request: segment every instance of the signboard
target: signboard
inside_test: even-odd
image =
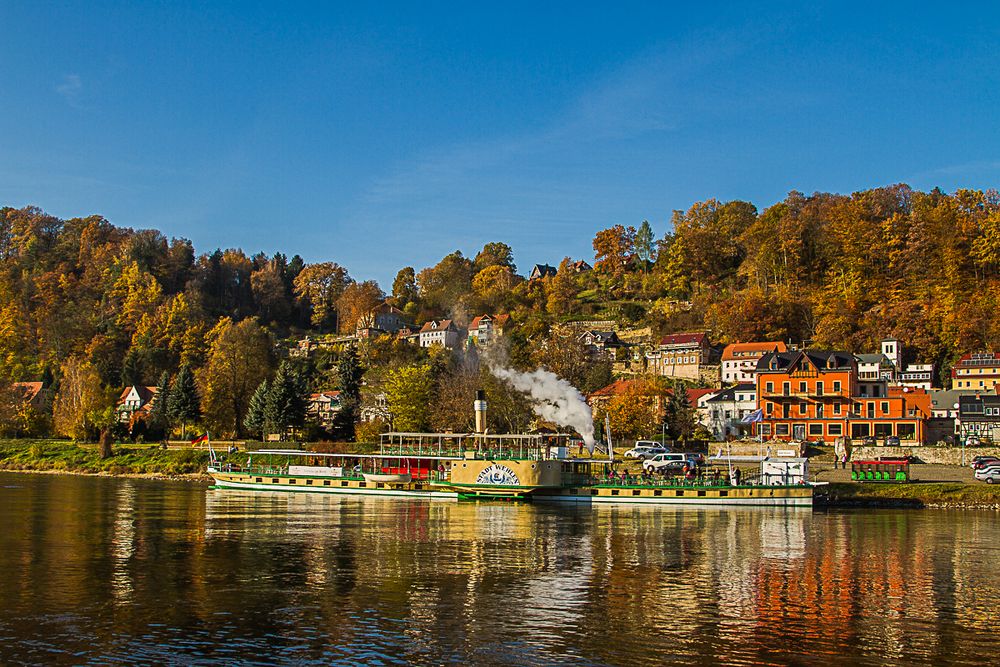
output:
[[[791,458],[796,457],[800,454],[797,450],[791,449],[780,449],[776,451],[776,456],[781,457],[786,457]]]
[[[324,477],[343,477],[343,467],[310,466],[290,465],[288,468],[288,475],[294,475]]]
[[[507,466],[499,464],[491,464],[480,472],[476,481],[477,484],[493,485],[510,485],[515,486],[520,484],[519,479],[514,471]]]

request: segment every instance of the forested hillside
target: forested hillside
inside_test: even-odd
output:
[[[249,255],[235,248],[198,254],[187,239],[168,239],[159,231],[121,228],[98,216],[60,220],[34,208],[0,210],[0,378],[3,382],[41,380],[56,390],[67,375],[104,392],[93,404],[113,399],[122,385],[151,384],[186,367],[194,372],[206,416],[226,411],[229,430],[240,432],[250,395],[277,367],[281,339],[307,334],[350,333],[369,310],[387,297],[416,323],[447,316],[463,324],[478,313],[510,313],[518,326],[508,345],[511,364],[524,368],[544,364],[587,390],[610,379],[610,368],[590,366],[572,345],[548,345],[551,324],[570,319],[615,319],[627,325],[650,325],[656,334],[707,327],[714,342],[769,340],[811,341],[816,346],[865,352],[884,336],[900,337],[913,357],[938,363],[943,371],[964,351],[994,347],[1000,337],[997,296],[1000,279],[1000,199],[995,191],[920,192],[898,185],[846,195],[790,193],[786,199],[761,211],[748,202],[708,200],[674,213],[671,230],[655,234],[649,224],[612,226],[594,235],[594,271],[576,271],[570,258],[562,259],[556,276],[527,281],[528,267],[516,267],[512,248],[497,240],[469,257],[456,250],[431,268],[401,268],[387,295],[374,281],[356,281],[335,261],[306,265],[300,257]],[[379,369],[430,360],[397,341],[382,341],[362,350],[361,364],[375,380]],[[308,381],[313,389],[336,386],[335,362],[320,362]],[[244,372],[239,388],[231,383]],[[465,362],[451,359],[452,370]]]

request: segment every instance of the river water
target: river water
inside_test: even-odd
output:
[[[0,473],[0,664],[621,664],[981,664],[995,661],[1000,650],[1000,515],[991,512],[905,511],[820,511],[751,509],[587,508],[537,505],[324,497],[307,494],[210,490],[198,483]]]

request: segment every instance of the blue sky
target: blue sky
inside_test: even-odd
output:
[[[61,218],[99,213],[115,223],[190,238],[202,253],[217,246],[300,254],[308,261],[338,261],[357,279],[376,278],[386,289],[399,266],[429,266],[456,248],[471,255],[488,240],[511,243],[520,269],[567,255],[590,258],[593,233],[608,226],[650,220],[659,236],[667,230],[671,211],[707,198],[746,199],[764,209],[791,190],[848,192],[902,181],[921,189],[991,188],[999,182],[1000,10],[994,5],[944,5],[925,12],[919,3],[772,3],[754,8],[747,3],[398,3],[216,3],[207,8],[184,2],[58,3],[0,2],[0,91],[0,205],[37,205]]]

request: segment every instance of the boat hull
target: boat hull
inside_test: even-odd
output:
[[[531,500],[541,502],[589,504],[631,504],[654,505],[722,506],[813,507],[813,489],[809,486],[751,486],[731,487],[613,486],[547,487],[541,488],[462,485],[421,481],[401,481],[389,482],[309,476],[211,471],[216,488],[245,490],[307,492],[346,495],[360,495],[442,500],[483,499]]]

